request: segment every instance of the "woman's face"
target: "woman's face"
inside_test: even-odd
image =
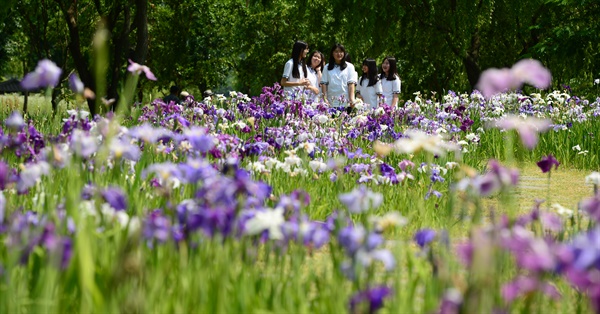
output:
[[[368,73],[368,66],[365,64],[363,64],[362,67],[362,72],[364,73]]]
[[[345,55],[344,51],[340,48],[338,46],[333,52],[333,56],[336,63],[341,63],[345,56]]]
[[[317,69],[321,63],[321,58],[320,54],[316,53],[312,56],[311,63],[311,67],[315,69]]]
[[[302,51],[301,55],[301,59],[305,59],[307,55],[308,51],[309,53],[309,48],[308,46]]]
[[[390,66],[389,61],[386,59],[385,59],[382,64],[382,70],[387,74],[389,70]]]

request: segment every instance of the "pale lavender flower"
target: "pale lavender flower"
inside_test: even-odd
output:
[[[514,76],[522,82],[529,84],[539,89],[545,89],[549,87],[551,83],[552,76],[549,70],[543,66],[541,62],[537,60],[531,59],[523,59],[514,64],[511,70]]]
[[[71,136],[70,148],[78,155],[84,158],[88,158],[97,151],[98,147],[97,139],[94,137],[89,135],[85,132],[79,129],[75,129]]]
[[[524,145],[531,150],[537,145],[538,139],[538,133],[544,132],[550,128],[551,120],[544,119],[540,119],[533,117],[529,117],[524,119],[518,116],[510,115],[495,122],[494,126],[500,129],[509,130],[513,129],[517,130]]]
[[[127,68],[129,72],[133,73],[135,75],[139,75],[143,72],[144,72],[147,78],[147,79],[156,81],[157,79],[153,73],[151,71],[149,67],[142,65],[139,64],[129,59],[130,64]]]
[[[21,86],[27,90],[35,90],[41,88],[51,87],[55,87],[58,85],[62,71],[55,63],[47,59],[45,59],[38,62],[36,69],[32,72],[28,73],[21,82]]]
[[[113,138],[110,144],[110,151],[112,156],[118,159],[123,158],[132,161],[138,161],[141,155],[141,151],[138,145],[130,142],[132,141],[125,139],[121,139]]]
[[[501,69],[493,68],[487,70],[482,73],[476,87],[487,100],[496,94],[510,90],[519,88],[525,83],[532,85],[539,89],[544,89],[549,87],[551,82],[551,74],[549,70],[542,65],[539,61],[531,59],[523,59],[516,63],[511,69],[505,68]]]
[[[358,214],[363,213],[371,209],[376,209],[382,204],[383,200],[383,194],[374,192],[362,185],[353,190],[351,192],[339,195],[340,200],[348,209],[351,213]]]
[[[17,184],[17,192],[24,193],[31,187],[35,185],[42,175],[48,175],[50,172],[50,166],[46,161],[41,161],[34,164],[30,164],[23,170],[19,174]]]
[[[187,138],[193,148],[197,151],[201,153],[206,153],[213,148],[215,144],[213,137],[207,134],[205,129],[197,127],[192,127],[184,132],[185,137]]]
[[[74,93],[79,94],[83,94],[85,87],[83,83],[80,79],[76,73],[72,73],[69,77],[69,87]]]
[[[25,122],[20,112],[16,111],[15,111],[11,113],[11,114],[4,122],[7,127],[12,130],[19,131],[25,126]]]

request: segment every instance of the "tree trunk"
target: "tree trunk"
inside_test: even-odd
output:
[[[474,89],[479,79],[481,72],[478,62],[479,62],[479,50],[481,45],[480,40],[479,34],[479,30],[476,30],[473,34],[471,38],[471,43],[467,50],[466,55],[462,60],[464,66],[466,71],[468,80],[472,90]]]
[[[80,48],[80,41],[79,29],[77,19],[77,0],[71,0],[70,3],[65,3],[60,0],[55,0],[60,8],[64,16],[68,26],[70,39],[68,45],[69,51],[71,52],[75,66],[80,78],[86,87],[90,88],[91,90],[95,92],[95,83],[92,75],[89,69],[89,65]],[[97,110],[95,105],[88,101],[89,109],[92,116],[96,116]],[[95,95],[98,97],[102,97],[102,95]]]

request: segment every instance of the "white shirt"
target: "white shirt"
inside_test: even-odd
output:
[[[343,95],[347,102],[349,99],[348,90],[348,84],[351,83],[356,84],[355,69],[351,63],[346,62],[347,67],[342,71],[337,64],[330,72],[328,69],[328,64],[326,65],[321,78],[321,84],[327,85],[327,96],[331,105],[338,106],[343,104],[339,102],[339,97]]]
[[[400,94],[401,90],[401,83],[400,78],[396,75],[396,79],[391,81],[384,77],[381,81],[384,99],[384,103],[391,105],[392,103],[393,98],[394,94]]]
[[[308,76],[307,77],[309,80],[312,86],[316,87],[320,90],[317,73],[312,67],[307,67]],[[311,91],[308,89],[306,90],[310,91],[310,94],[314,95],[314,100],[317,101],[319,100],[320,92],[316,94],[315,94]]]
[[[316,71],[310,67],[307,67],[308,71],[308,75],[307,77],[309,80],[312,86],[319,88],[318,76],[317,75]]]
[[[304,74],[301,63],[298,63],[298,71],[300,74],[300,78],[294,78],[292,74],[293,64],[293,59],[290,58],[286,63],[284,67],[284,69],[282,77],[287,79],[288,82],[297,82],[304,78]],[[294,87],[290,86],[286,86],[285,88],[284,86],[284,91],[289,92],[293,91]]]
[[[368,78],[362,79],[362,83],[359,82],[358,87],[357,85],[357,90],[362,97],[366,107],[373,109],[378,107],[378,99],[380,98],[377,96],[382,94],[382,87],[380,79],[372,86],[368,86],[369,82]]]

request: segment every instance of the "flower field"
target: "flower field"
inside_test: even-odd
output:
[[[254,98],[237,92],[200,100],[190,95],[180,104],[163,102],[137,103],[133,108],[94,117],[76,106],[56,119],[43,115],[32,118],[16,112],[4,112],[1,136],[0,190],[0,311],[8,313],[34,312],[321,313],[411,313],[600,312],[600,197],[597,193],[600,149],[599,131],[600,99],[583,99],[563,90],[540,93],[506,92],[485,98],[480,92],[437,95],[416,94],[396,109],[386,105],[367,111],[358,103],[352,113],[309,101],[300,91],[286,95],[277,83]],[[549,189],[553,171],[564,166],[588,170],[589,196],[576,204],[553,204]],[[528,211],[516,206],[515,190],[520,178],[520,168],[535,163],[548,179]],[[133,68],[138,74],[148,68]]]

